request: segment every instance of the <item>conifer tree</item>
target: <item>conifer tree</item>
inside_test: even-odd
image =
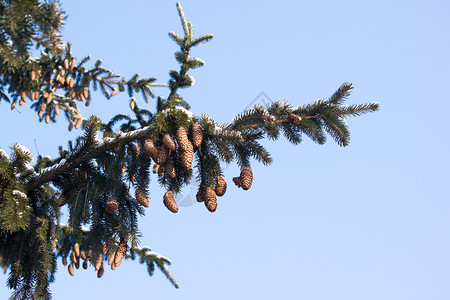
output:
[[[211,40],[213,35],[194,36],[192,23],[186,21],[181,5],[177,3],[182,29],[182,35],[169,31],[169,37],[180,47],[175,56],[180,68],[169,72],[168,84],[156,84],[156,78],[140,78],[138,73],[129,79],[121,78],[112,71],[102,66],[101,59],[88,68],[89,56],[79,60],[71,54],[71,46],[62,40],[60,33],[65,17],[57,1],[22,0],[0,1],[0,102],[7,102],[12,107],[30,105],[36,112],[40,122],[56,122],[61,115],[65,115],[69,130],[78,129],[84,132],[65,149],[60,147],[58,157],[52,160],[46,157],[39,156],[33,166],[31,152],[19,144],[13,146],[9,155],[0,148],[0,264],[9,274],[7,285],[13,290],[12,299],[51,299],[49,285],[55,278],[57,259],[61,259],[71,275],[75,274],[80,265],[93,270],[101,277],[108,263],[112,269],[119,267],[123,259],[137,259],[147,266],[150,276],[158,266],[175,287],[179,287],[168,271],[170,260],[146,247],[138,247],[139,227],[138,216],[143,215],[149,204],[149,182],[156,179],[166,192],[161,202],[173,213],[180,211],[173,196],[192,181],[198,184],[197,200],[204,203],[207,210],[213,212],[220,208],[217,197],[224,196],[231,183],[244,190],[251,189],[253,178],[251,163],[255,161],[268,165],[273,161],[271,155],[259,142],[264,139],[277,140],[282,135],[292,144],[300,144],[304,135],[319,144],[325,144],[327,133],[341,146],[348,146],[350,134],[345,118],[378,110],[379,103],[348,105],[344,104],[352,89],[351,83],[343,83],[331,97],[296,107],[285,101],[276,101],[265,106],[257,105],[239,114],[228,123],[219,123],[207,114],[197,116],[190,112],[190,105],[181,95],[181,89],[193,86],[194,80],[189,71],[204,66],[204,60],[190,56],[193,48]],[[92,93],[99,89],[107,99],[119,93],[128,93],[130,100],[130,115],[118,114],[104,124],[96,115],[84,119],[77,105],[83,103],[87,106],[95,100]],[[222,166],[233,162],[240,166],[242,172],[230,180],[225,178]],[[65,224],[60,218],[60,210],[63,206],[67,209],[69,216]],[[154,88],[168,89],[168,96],[156,96]],[[33,46],[42,51],[38,58],[31,55]]]

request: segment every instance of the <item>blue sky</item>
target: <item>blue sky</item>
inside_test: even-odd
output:
[[[175,290],[158,269],[152,278],[138,262],[126,261],[114,271],[107,269],[100,280],[93,270],[77,270],[72,278],[61,264],[52,290],[55,299],[104,298],[205,299],[306,299],[311,300],[450,299],[450,288],[449,153],[448,114],[450,107],[447,88],[450,82],[449,1],[211,1],[207,2],[186,0],[182,2],[187,19],[193,22],[196,34],[215,34],[213,41],[195,49],[192,55],[206,60],[206,67],[191,72],[196,81],[194,86],[181,92],[196,114],[207,113],[220,122],[229,121],[256,99],[255,103],[264,102],[261,91],[271,100],[286,100],[297,105],[328,97],[344,82],[350,81],[356,86],[348,104],[377,101],[381,103],[381,111],[348,120],[352,134],[349,147],[341,148],[330,139],[322,147],[305,138],[301,146],[294,146],[283,140],[265,142],[275,161],[269,168],[253,162],[254,182],[250,191],[237,190],[230,180],[240,172],[235,165],[230,165],[225,173],[228,183],[227,195],[219,199],[217,211],[211,215],[202,204],[185,202],[178,214],[172,214],[162,204],[163,191],[154,180],[151,184],[150,206],[141,220],[142,244],[172,259],[171,272],[181,287]],[[168,31],[182,32],[174,1],[62,1],[62,5],[69,15],[63,34],[65,39],[73,43],[73,54],[80,57],[90,54],[94,59],[102,58],[105,66],[129,78],[134,74],[158,77],[158,82],[167,83],[169,70],[178,68],[173,55],[177,48],[167,35]],[[11,112],[8,105],[1,103],[1,126],[9,128],[0,132],[0,148],[6,149],[17,141],[33,152],[55,157],[59,144],[64,146],[82,132],[67,132],[67,121],[61,119],[55,124],[40,123],[27,106]],[[118,95],[107,101],[98,94],[89,108],[82,107],[85,115],[97,114],[105,121],[115,114],[129,112],[127,95]],[[11,292],[0,284],[0,299],[6,299]],[[139,97],[138,104],[153,109],[154,103],[145,104]],[[161,87],[155,93],[164,96],[169,92]]]

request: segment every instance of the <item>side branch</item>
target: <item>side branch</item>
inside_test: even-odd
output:
[[[43,170],[39,176],[27,184],[27,192],[30,192],[43,184],[64,173],[74,168],[91,159],[96,157],[100,154],[113,149],[122,144],[127,143],[144,138],[153,128],[151,125],[143,128],[126,133],[123,133],[114,138],[109,138],[97,141],[97,145],[87,153],[72,160],[69,159],[56,167],[53,166]],[[73,155],[76,156],[77,152]]]

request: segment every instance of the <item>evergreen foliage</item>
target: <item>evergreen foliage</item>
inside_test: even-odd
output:
[[[237,186],[247,190],[251,186],[253,175],[250,168],[252,159],[269,166],[272,161],[271,155],[259,142],[264,139],[278,140],[282,134],[292,144],[300,144],[303,134],[320,144],[326,143],[326,132],[341,146],[349,145],[350,132],[345,118],[378,110],[379,103],[344,105],[352,89],[351,83],[345,83],[327,100],[321,99],[309,104],[294,107],[287,101],[276,101],[265,106],[258,105],[239,114],[230,123],[219,123],[207,114],[196,116],[189,111],[190,107],[180,94],[180,90],[194,85],[194,79],[188,72],[204,65],[203,59],[190,57],[192,48],[211,40],[213,35],[194,37],[192,23],[186,21],[181,6],[177,4],[183,30],[183,36],[171,31],[168,36],[181,48],[174,56],[180,65],[179,70],[170,70],[168,84],[156,84],[156,78],[140,78],[137,73],[128,80],[103,67],[100,59],[91,68],[85,67],[89,57],[79,60],[71,55],[71,46],[62,41],[60,33],[65,17],[56,1],[17,0],[0,2],[0,101],[9,102],[14,110],[16,103],[23,105],[29,100],[40,121],[55,122],[61,110],[69,121],[69,129],[82,127],[84,132],[76,141],[70,142],[67,149],[59,148],[59,157],[53,160],[39,156],[32,166],[32,155],[26,148],[17,144],[12,147],[10,156],[0,149],[0,262],[5,271],[9,271],[8,285],[13,291],[12,299],[51,299],[49,284],[55,280],[57,258],[61,258],[73,275],[82,258],[84,268],[91,264],[100,278],[104,271],[103,263],[108,262],[113,269],[119,266],[123,258],[133,260],[138,257],[152,275],[156,265],[177,288],[167,268],[171,261],[145,247],[138,247],[140,234],[137,216],[145,214],[144,207],[148,206],[149,182],[153,176],[167,192],[164,202],[172,212],[179,211],[171,197],[193,180],[199,183],[198,200],[204,202],[208,210],[215,211],[217,207],[216,193],[221,197],[226,191],[222,166],[235,161],[242,169],[240,176],[233,179]],[[128,92],[132,116],[119,113],[105,124],[96,115],[86,119],[81,116],[77,103],[89,104],[92,100],[91,89],[100,90],[107,99],[120,92]],[[156,97],[154,112],[138,106],[135,94],[140,94],[146,102]],[[159,86],[169,88],[169,97],[156,96],[152,89]],[[66,206],[70,216],[65,224],[60,220],[60,208]],[[43,51],[39,57],[31,56],[32,46]]]

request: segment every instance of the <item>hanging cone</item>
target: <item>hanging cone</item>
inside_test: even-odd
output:
[[[164,166],[164,169],[166,173],[167,173],[170,178],[174,179],[176,177],[176,173],[172,158],[169,156]]]
[[[120,90],[114,89],[111,94],[110,97],[112,97],[118,94],[120,92],[118,91]]]
[[[288,116],[288,118],[289,122],[293,125],[298,126],[300,124],[301,120],[302,119],[298,116],[292,113]]]
[[[149,207],[149,201],[147,197],[144,189],[140,188],[139,188],[135,190],[135,196],[138,203],[145,207]]]
[[[130,102],[130,107],[133,111],[135,107],[135,103],[136,104],[134,100],[132,99]]]
[[[167,191],[163,197],[163,201],[164,205],[168,208],[168,210],[174,213],[176,213],[178,212],[178,208],[177,204],[174,199],[174,196],[172,191]]]
[[[204,189],[202,183],[199,187],[198,192],[197,190],[196,198],[197,202],[203,202],[204,200]]]
[[[180,157],[181,163],[183,167],[186,171],[188,171],[192,168],[193,156],[193,152],[192,143],[191,145],[189,141],[190,146],[191,147],[186,150],[182,150],[180,153]]]
[[[97,272],[100,268],[103,262],[103,258],[102,254],[99,254],[99,255],[96,260],[95,263],[95,269]]]
[[[71,70],[75,67],[76,61],[76,60],[77,59],[73,58],[69,67],[69,70]]]
[[[84,250],[83,249],[80,253],[80,256],[83,260],[87,260],[87,258],[86,254]]]
[[[31,72],[31,79],[32,81],[35,80],[36,76],[36,72],[34,70],[32,71]]]
[[[160,165],[164,165],[167,159],[170,154],[170,150],[163,145],[163,146],[159,148],[156,157],[155,162]]]
[[[253,174],[251,168],[246,166],[241,169],[240,178],[241,185],[244,190],[248,190],[251,187],[253,179]]]
[[[155,161],[156,159],[157,151],[156,147],[154,147],[153,141],[149,139],[145,141],[143,149],[144,154],[150,157]]]
[[[57,248],[57,240],[53,240],[51,246],[52,244],[52,248]]]
[[[70,258],[71,262],[76,263],[77,262],[77,258],[75,254],[76,253],[72,251],[70,255]]]
[[[80,261],[79,258],[75,264],[76,269],[79,269],[80,265]]]
[[[88,87],[84,87],[82,92],[82,96],[87,99],[89,96],[89,89]]]
[[[201,144],[203,140],[203,135],[201,126],[197,123],[194,123],[192,126],[192,143],[194,147],[199,147]]]
[[[88,261],[86,260],[84,260],[83,265],[82,264],[83,269],[87,269],[88,267]]]
[[[160,166],[159,165],[155,163],[153,168],[153,172],[154,174],[158,173]]]
[[[80,257],[80,248],[78,243],[75,243],[73,247],[73,252],[75,253],[76,257]]]
[[[74,276],[74,270],[73,263],[70,263],[68,267],[68,271],[71,276]]]
[[[189,140],[187,134],[187,133],[184,127],[179,127],[176,133],[176,140],[179,146],[182,151],[185,151],[192,147],[192,145]]]
[[[108,201],[106,205],[106,210],[107,212],[112,214],[116,212],[118,209],[118,205],[114,198],[115,197],[111,197]]]
[[[63,63],[65,69],[69,69],[69,63],[68,59],[65,59]]]
[[[217,205],[217,201],[215,192],[213,188],[211,187],[207,187],[205,190],[204,195],[204,199],[205,205],[210,212],[212,212],[216,211]]]
[[[97,277],[100,278],[103,276],[104,272],[104,267],[103,263],[102,263],[99,270],[97,272]]]
[[[113,255],[111,255],[108,261],[108,265],[109,265],[113,264],[115,255],[114,253]]]
[[[241,182],[240,177],[233,177],[232,179],[236,186],[239,188],[241,187]]]
[[[171,151],[175,151],[176,150],[176,146],[175,141],[171,138],[169,134],[165,134],[162,140],[163,145],[168,149]]]
[[[67,257],[63,257],[62,260],[63,265],[66,266],[67,264]]]
[[[226,181],[225,180],[223,176],[220,176],[218,180],[216,185],[215,190],[216,195],[220,197],[224,195],[226,191],[227,187]]]
[[[117,267],[121,264],[122,260],[126,254],[127,248],[128,248],[127,243],[125,240],[121,240],[116,251],[114,256],[114,260],[113,264],[116,268]]]

